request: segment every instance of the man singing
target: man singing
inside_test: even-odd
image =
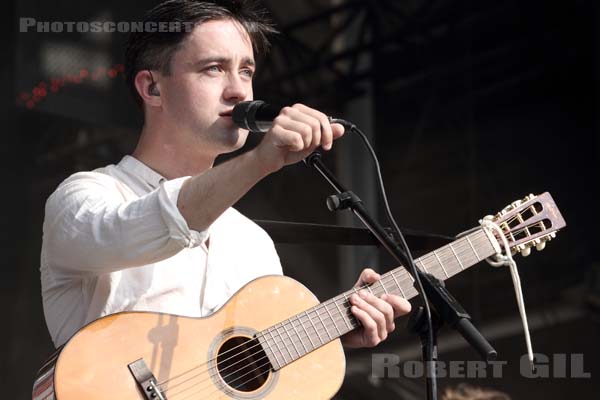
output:
[[[137,32],[131,34],[126,51],[126,81],[143,112],[144,122],[135,151],[119,162],[93,171],[76,173],[61,183],[46,203],[41,260],[41,280],[46,321],[55,346],[63,345],[80,327],[103,316],[123,311],[149,311],[196,317],[207,316],[216,311],[242,286],[259,276],[283,273],[272,241],[264,231],[232,207],[250,188],[266,176],[303,159],[319,146],[328,151],[343,132],[342,126],[330,123],[323,113],[301,104],[284,108],[257,147],[219,166],[213,166],[216,156],[236,150],[244,145],[248,132],[235,126],[230,115],[236,103],[253,99],[252,79],[255,72],[255,54],[268,48],[268,35],[274,31],[262,10],[244,1],[213,1],[169,0],[149,11],[145,21],[185,22],[192,28],[171,32]],[[401,297],[390,295],[378,296],[362,293],[351,297],[352,312],[362,327],[343,336],[342,343],[350,347],[372,347],[385,339],[394,328],[394,319],[410,311],[410,304]],[[380,278],[373,270],[364,269],[356,285],[371,283]]]

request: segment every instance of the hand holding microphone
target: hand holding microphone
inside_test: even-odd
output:
[[[279,110],[275,107],[260,101],[240,103],[234,107],[232,118],[237,125],[245,129],[266,133],[259,146],[255,149],[260,159],[267,167],[272,172],[303,159],[320,146],[325,150],[331,149],[333,141],[342,136],[344,132],[344,128],[341,124],[331,123],[329,118],[321,112],[301,104],[296,104],[290,107],[285,107]]]

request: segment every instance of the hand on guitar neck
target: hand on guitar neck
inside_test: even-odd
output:
[[[405,299],[399,296],[391,294],[384,294],[379,297],[375,296],[368,288],[360,290],[357,294],[350,295],[351,312],[361,324],[360,328],[347,333],[341,337],[342,343],[345,347],[353,348],[368,347],[374,347],[387,338],[388,334],[394,331],[395,327],[394,320],[400,316],[408,314],[411,309],[411,304]],[[371,268],[367,268],[362,271],[358,280],[354,286],[357,289],[378,281],[382,277]]]

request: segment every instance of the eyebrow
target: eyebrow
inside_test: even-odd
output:
[[[228,64],[232,62],[231,58],[223,57],[207,57],[193,62],[193,66],[203,66],[211,63]],[[241,64],[243,65],[255,67],[256,63],[254,59],[249,57],[245,57],[241,59]]]

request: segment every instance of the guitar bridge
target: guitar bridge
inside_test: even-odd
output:
[[[154,376],[142,358],[132,363],[128,364],[128,368],[135,379],[139,388],[147,400],[167,400],[166,396],[162,392],[159,387]]]

